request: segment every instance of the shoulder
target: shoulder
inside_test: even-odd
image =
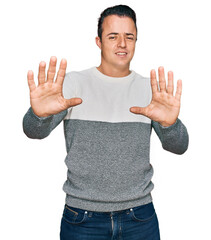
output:
[[[88,68],[90,69],[87,69],[79,71],[73,71],[66,73],[65,79],[66,78],[68,79],[73,78],[77,80],[78,79],[84,78],[90,75],[92,71],[92,68]]]
[[[148,77],[146,77],[134,71],[131,72],[134,72],[134,76],[136,76],[134,78],[136,82],[140,84],[145,86],[146,87],[150,87],[150,78]]]
[[[146,77],[140,74],[133,70],[131,71],[134,72],[135,76],[136,77],[143,80],[147,81],[151,78],[147,77]]]
[[[73,71],[66,73],[63,85],[63,93],[65,97],[66,98],[70,98],[74,96],[77,96],[78,92],[78,90],[82,88],[84,86],[85,88],[90,81],[86,81],[89,79],[91,79],[91,71],[92,68],[91,68],[89,69],[88,69],[80,71]]]
[[[151,82],[149,77],[146,77],[135,72],[134,82],[133,87],[134,91],[134,95],[139,96],[140,96],[142,100],[145,99],[146,101],[146,106],[151,100],[152,95],[151,86]]]

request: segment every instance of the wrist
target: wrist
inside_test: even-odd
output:
[[[163,127],[169,127],[175,124],[177,120],[177,118],[175,121],[169,122],[161,121],[163,122],[157,122]]]
[[[53,116],[51,115],[46,115],[42,114],[44,115],[38,113],[35,111],[34,111],[32,107],[30,108],[33,115],[38,119],[42,120],[47,119],[51,117]]]

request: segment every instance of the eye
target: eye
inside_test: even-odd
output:
[[[134,37],[127,37],[128,40],[134,40]]]
[[[113,40],[117,39],[117,36],[115,35],[110,35],[109,38],[109,40]]]

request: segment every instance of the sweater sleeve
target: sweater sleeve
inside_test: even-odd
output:
[[[36,115],[34,113],[31,107],[30,107],[23,119],[23,130],[27,137],[34,139],[42,139],[48,136],[55,127],[63,120],[67,113],[67,110],[61,112],[55,115],[53,115],[46,117],[39,117]]]
[[[187,150],[189,142],[189,138],[187,130],[185,126],[181,121],[180,119],[177,119],[176,123],[168,127],[164,127],[159,124],[158,122],[152,121],[152,125],[162,144],[163,149],[164,149],[173,153],[178,154],[182,154]]]

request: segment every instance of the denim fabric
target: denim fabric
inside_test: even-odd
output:
[[[160,240],[159,226],[157,216],[152,202],[148,204],[144,205],[125,210],[120,211],[108,212],[93,212],[71,207],[66,205],[65,206],[61,223],[60,240]]]

